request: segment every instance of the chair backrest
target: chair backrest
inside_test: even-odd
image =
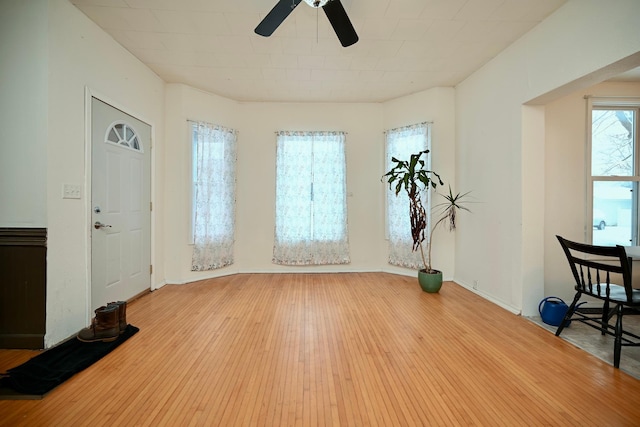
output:
[[[602,299],[610,297],[610,284],[616,284],[625,288],[627,302],[631,302],[633,289],[632,285],[631,260],[627,257],[625,248],[619,245],[613,246],[597,246],[573,242],[556,235],[562,247],[569,262],[576,284],[576,289],[586,294]]]

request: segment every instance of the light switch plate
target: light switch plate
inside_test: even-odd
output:
[[[63,199],[81,199],[81,187],[80,185],[72,184],[64,184],[63,187]]]

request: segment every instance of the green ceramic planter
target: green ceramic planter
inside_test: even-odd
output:
[[[431,293],[438,293],[442,286],[442,272],[434,269],[435,273],[427,273],[423,270],[420,270],[418,276],[418,280],[421,287],[424,292]]]

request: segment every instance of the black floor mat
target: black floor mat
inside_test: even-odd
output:
[[[73,338],[34,357],[23,364],[8,370],[0,379],[0,400],[15,399],[40,399],[47,393],[75,374],[85,369],[106,355],[140,330],[136,327],[128,324],[126,330],[113,342],[98,342],[86,343]]]

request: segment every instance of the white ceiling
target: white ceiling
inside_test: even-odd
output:
[[[314,9],[302,2],[270,38],[265,38],[255,34],[253,30],[278,0],[70,0],[82,11],[134,55],[153,70],[166,82],[181,83],[239,101],[352,102],[380,102],[437,86],[455,86],[562,5],[567,0],[341,0],[360,38],[359,42],[347,48],[341,46],[322,10]]]

